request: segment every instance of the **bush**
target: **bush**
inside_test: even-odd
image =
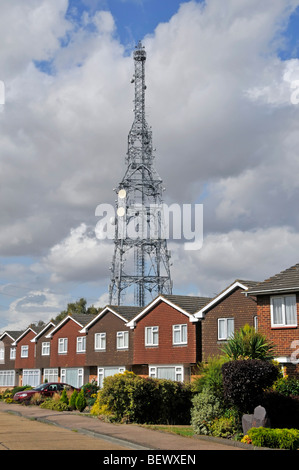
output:
[[[273,429],[260,427],[258,428],[251,428],[247,434],[253,445],[260,447],[264,447],[280,449],[293,450],[297,450],[299,447],[299,431],[295,429]]]
[[[266,337],[247,324],[244,327],[235,332],[228,342],[223,346],[222,351],[230,360],[244,360],[248,359],[271,360],[274,356],[274,343],[268,341]]]
[[[228,360],[221,356],[219,357],[213,357],[209,358],[207,364],[199,364],[199,372],[201,376],[193,381],[192,385],[193,389],[197,392],[202,392],[204,388],[209,390],[213,395],[219,397],[219,399],[223,399],[223,388],[222,365]]]
[[[77,397],[76,402],[76,409],[81,412],[83,412],[87,405],[86,400],[84,394],[84,390],[81,389]]]
[[[211,427],[213,423],[216,418],[220,418],[223,413],[223,409],[222,405],[220,401],[216,396],[211,394],[208,389],[204,389],[202,393],[197,394],[192,401],[193,407],[191,410],[191,424],[196,434],[202,434],[206,435],[211,434]]]
[[[69,403],[69,401],[66,390],[64,388],[63,390],[60,397],[60,402],[65,403],[67,406]]]
[[[74,390],[69,400],[69,407],[71,410],[75,410],[76,408],[76,402],[78,395],[78,394],[77,390]]]
[[[271,386],[278,377],[279,371],[277,367],[271,362],[260,360],[238,360],[225,363],[222,367],[224,392],[225,400],[230,404],[238,408],[240,413],[252,413],[254,409],[260,402],[262,398],[264,390]]]
[[[295,396],[299,396],[299,380],[294,378],[290,378],[287,376],[278,379],[273,385],[273,390],[286,396],[294,395]]]
[[[153,424],[190,424],[190,418],[191,400],[192,394],[191,389],[191,385],[167,380],[163,380],[148,378],[143,378],[130,372],[124,373],[105,378],[103,386],[91,411],[92,414],[98,414],[113,415],[114,419],[118,421],[122,421]]]
[[[44,409],[49,409],[59,411],[68,411],[69,409],[68,405],[67,404],[55,399],[51,398],[47,398],[45,401],[40,404],[40,407]]]

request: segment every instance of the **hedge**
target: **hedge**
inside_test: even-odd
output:
[[[299,449],[299,430],[293,429],[277,429],[258,427],[260,428],[251,428],[247,434],[253,446],[264,447],[270,448],[291,450],[295,450]]]
[[[124,373],[105,378],[103,387],[98,394],[96,402],[91,411],[92,414],[99,414],[112,415],[116,421],[122,421],[153,424],[190,424],[190,418],[191,402],[192,394],[190,384],[186,384],[167,380],[144,378],[129,372]]]

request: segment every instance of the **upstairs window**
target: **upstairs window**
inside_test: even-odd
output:
[[[84,336],[82,337],[77,337],[77,347],[76,349],[77,353],[82,353],[86,352],[86,337]]]
[[[157,326],[153,326],[151,327],[146,327],[145,330],[145,345],[148,346],[158,346],[159,342],[159,327]]]
[[[12,360],[16,359],[16,349],[15,347],[11,347],[10,350],[10,359]]]
[[[50,354],[50,342],[42,342],[42,353],[41,351],[42,356],[49,356]]]
[[[117,349],[128,349],[129,345],[129,333],[126,331],[120,331],[118,332],[117,333]]]
[[[233,335],[234,331],[234,318],[219,318],[218,321],[218,340],[227,340]]]
[[[59,338],[58,341],[58,354],[66,354],[68,349],[68,338]]]
[[[105,351],[106,349],[106,333],[104,332],[100,333],[96,333],[94,339],[95,337],[95,340],[94,347],[96,351]]]
[[[28,353],[29,349],[28,345],[25,345],[21,346],[21,358],[26,358],[28,357]]]
[[[276,296],[271,298],[271,327],[286,326],[297,326],[297,316],[296,295],[288,295],[286,296]]]
[[[187,324],[181,324],[177,325],[173,325],[173,344],[176,345],[187,344]]]

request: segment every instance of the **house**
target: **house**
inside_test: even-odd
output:
[[[0,335],[0,390],[5,389],[9,387],[13,387],[18,384],[18,379],[15,368],[16,348],[13,344],[16,340],[24,331],[6,331]]]
[[[90,379],[96,379],[101,388],[105,377],[128,370],[132,370],[133,356],[133,331],[125,325],[140,312],[141,307],[119,306],[107,306],[83,328],[80,333],[86,333],[86,366],[89,367]]]
[[[299,309],[298,305],[299,301],[299,264],[295,265],[279,273],[260,283],[248,290],[246,295],[256,297],[257,301],[258,330],[274,343],[276,354],[276,359],[282,366],[288,375],[299,375],[299,336],[298,321]]]
[[[133,372],[155,378],[164,378],[179,381],[190,381],[192,375],[201,356],[200,344],[201,340],[201,322],[193,315],[212,299],[204,297],[170,295],[159,295],[135,317],[127,325],[134,330],[134,341]]]
[[[50,339],[46,337],[49,333],[55,326],[54,322],[50,322],[44,326],[38,334],[31,339],[31,342],[35,344],[35,368],[40,370],[41,383],[46,381],[50,382],[54,381],[54,382],[58,381],[58,368],[50,368],[50,351],[51,353]]]
[[[28,327],[11,345],[16,348],[15,367],[16,373],[19,377],[19,383],[16,385],[25,385],[36,386],[41,383],[41,371],[35,367],[35,344],[31,340],[37,335],[40,330],[39,328],[34,328]]]
[[[207,303],[198,311],[194,313],[195,318],[201,321],[201,349],[202,351],[200,359],[206,363],[209,357],[220,355],[222,346],[230,337],[234,332],[238,330],[246,324],[252,326],[256,326],[257,309],[256,304],[256,299],[253,297],[245,297],[243,292],[247,292],[249,288],[255,286],[257,282],[249,281],[244,281],[236,280],[219,294],[212,299]]]
[[[68,315],[52,329],[44,338],[50,339],[50,351],[51,349],[49,369],[58,369],[58,373],[59,381],[64,382],[79,388],[85,383],[89,382],[89,368],[86,367],[86,334],[81,332],[82,328],[94,318],[94,315],[82,314],[76,315]]]

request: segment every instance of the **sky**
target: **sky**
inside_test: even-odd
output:
[[[113,247],[111,240],[99,240],[96,236],[96,208],[100,203],[114,204],[116,187],[124,175],[128,133],[132,125],[134,90],[130,82],[134,71],[132,53],[140,39],[146,48],[146,105],[147,121],[152,126],[156,168],[166,189],[164,199],[167,204],[203,204],[204,220],[204,236],[202,249],[187,252],[182,244],[171,239],[173,294],[214,296],[237,279],[261,281],[299,262],[299,155],[299,0],[219,0],[193,1],[161,0],[4,0],[0,0],[0,80],[5,86],[5,104],[0,104],[0,331],[21,329],[40,320],[47,322],[71,303],[84,296],[88,305],[106,306]]]

